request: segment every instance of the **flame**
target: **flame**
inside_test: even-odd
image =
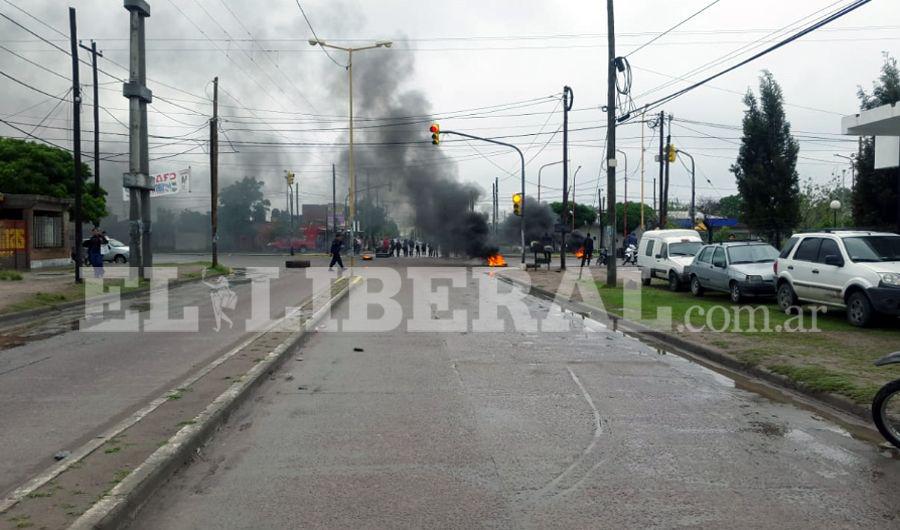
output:
[[[581,258],[585,255],[585,251],[583,246],[581,247],[580,247],[576,250],[575,255],[576,258]]]
[[[363,254],[361,257],[361,259],[365,261],[369,261],[373,259],[373,256],[370,254]]]
[[[488,266],[493,267],[504,267],[508,265],[502,255],[498,254],[494,254],[487,258],[487,262]]]

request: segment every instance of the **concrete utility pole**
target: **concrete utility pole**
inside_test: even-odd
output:
[[[213,115],[210,121],[210,177],[211,199],[210,222],[211,220],[211,237],[212,267],[218,267],[218,251],[217,247],[218,239],[218,235],[217,231],[218,225],[217,221],[218,199],[218,76],[213,79]]]
[[[103,57],[102,52],[97,52],[96,42],[92,40],[90,48],[80,43],[80,47],[88,51],[92,54],[93,101],[93,112],[94,132],[93,136],[94,152],[94,185],[93,196],[99,196],[100,191],[100,168],[99,145],[99,91],[98,80],[97,57]]]
[[[75,283],[82,283],[81,268],[83,264],[82,241],[83,241],[82,222],[82,182],[81,139],[81,99],[77,36],[76,10],[70,6],[69,10],[70,32],[70,38],[72,65],[73,125],[74,176],[75,182],[74,213],[75,235]]]
[[[150,5],[144,0],[124,0],[124,8],[130,12],[130,29],[129,80],[123,86],[123,94],[129,101],[129,172],[123,175],[123,186],[129,189],[130,207],[130,232],[131,266],[137,267],[139,276],[144,279],[146,267],[152,267],[150,201],[149,192],[154,187],[149,172],[147,105],[152,102],[152,93],[146,86],[146,66],[145,21],[150,15]]]
[[[672,116],[670,113],[667,117],[669,122],[666,139],[665,173],[664,177],[663,194],[661,198],[661,205],[664,210],[664,221],[661,228],[665,228],[668,222],[668,207],[670,176],[670,164],[668,154],[668,152],[671,148],[671,126]]]
[[[658,224],[660,229],[664,228],[664,219],[665,215],[663,202],[664,192],[663,188],[664,184],[664,173],[665,157],[666,157],[664,141],[665,115],[664,111],[661,111],[659,117],[659,153],[658,157],[659,167],[659,194],[660,202],[656,206],[656,184],[654,184],[654,203],[657,210]]]
[[[645,126],[646,122],[644,113],[641,114],[641,156],[640,165],[641,175],[640,198],[640,202],[641,206],[640,211],[640,230],[643,232],[645,228],[644,204],[645,200],[645,160],[644,160],[646,151],[645,144]]]
[[[613,287],[617,286],[617,267],[615,247],[616,246],[615,231],[617,224],[615,203],[616,197],[616,162],[615,158],[616,146],[616,91],[615,40],[614,9],[614,0],[607,0],[608,33],[607,96],[607,151],[606,155],[607,161],[607,203],[609,207],[609,224],[611,228],[610,247],[610,258],[607,265],[607,277],[606,284]]]
[[[560,270],[566,270],[566,236],[568,208],[568,112],[572,109],[574,101],[574,95],[572,89],[564,85],[563,92],[563,157],[562,161],[563,165],[563,188],[561,226]]]
[[[628,166],[627,155],[622,149],[616,149],[616,152],[623,155],[624,163],[624,193],[623,216],[623,237],[627,237],[628,233],[628,214],[627,210],[628,206]]]

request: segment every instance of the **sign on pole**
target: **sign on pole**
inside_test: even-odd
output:
[[[190,187],[191,167],[177,171],[158,174],[151,177],[154,188],[150,190],[150,198],[179,194],[183,190],[190,192]],[[129,193],[127,188],[123,188],[123,201],[129,202]]]

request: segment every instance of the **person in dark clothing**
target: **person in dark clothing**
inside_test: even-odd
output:
[[[332,242],[331,244],[330,253],[332,257],[329,266],[329,271],[333,271],[333,267],[336,263],[340,268],[340,272],[343,272],[344,268],[340,254],[343,243],[343,235],[338,234]]]
[[[544,256],[548,263],[551,259],[552,252],[553,248],[553,240],[549,233],[545,232],[544,236],[542,238],[541,243],[544,249]]]
[[[589,267],[594,249],[594,242],[591,236],[588,232],[584,241],[583,246],[584,251],[582,256],[581,267],[584,267],[586,263]]]
[[[109,244],[108,240],[98,228],[93,228],[91,238],[83,242],[83,246],[87,249],[89,263],[94,267],[94,277],[99,278],[103,277],[103,256],[102,252],[103,246]]]

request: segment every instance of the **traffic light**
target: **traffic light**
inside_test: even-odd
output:
[[[668,161],[673,164],[676,160],[677,154],[677,150],[675,146],[671,144],[668,145],[668,151],[667,153],[668,157]]]
[[[294,182],[295,176],[296,175],[292,172],[288,171],[287,173],[286,171],[286,178],[288,185],[288,186],[292,186]]]
[[[430,126],[430,131],[432,134],[432,145],[439,145],[440,141],[440,128],[438,124],[435,123]]]
[[[518,216],[522,216],[522,206],[523,198],[521,193],[517,193],[512,196],[513,204],[513,211],[514,215]]]

